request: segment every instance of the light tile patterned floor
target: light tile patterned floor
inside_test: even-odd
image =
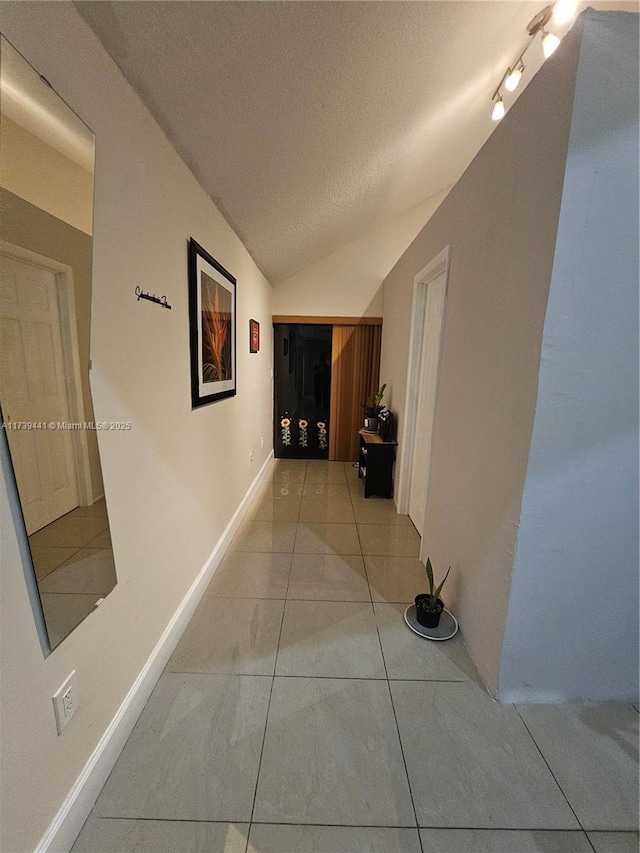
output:
[[[445,644],[430,643],[410,633],[402,619],[405,606],[424,586],[424,570],[417,558],[419,542],[412,524],[396,513],[393,501],[364,500],[356,472],[348,463],[276,462],[161,677],[74,848],[74,853],[467,853],[630,853],[638,850],[637,767],[638,712],[632,705],[500,706],[483,690],[460,635]]]
[[[105,501],[101,498],[95,504],[76,508],[29,536],[29,543],[50,643],[53,649],[95,608],[97,601],[107,595],[117,582]]]

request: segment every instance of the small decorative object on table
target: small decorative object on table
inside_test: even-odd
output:
[[[386,442],[394,440],[394,415],[387,407],[379,414],[379,426],[378,433],[381,439]]]
[[[360,405],[365,409],[364,429],[369,432],[377,432],[379,425],[378,417],[385,407],[381,405],[386,387],[386,382],[378,390],[375,395],[368,398],[365,402]]]

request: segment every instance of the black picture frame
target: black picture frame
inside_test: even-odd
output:
[[[197,408],[235,395],[237,391],[236,346],[236,279],[197,242],[190,237],[188,252],[189,311],[192,408]]]

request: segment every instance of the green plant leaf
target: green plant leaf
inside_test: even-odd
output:
[[[443,586],[447,579],[451,569],[450,565],[445,576],[443,580],[439,586],[437,588],[435,594],[435,598],[436,602],[440,595]]]
[[[426,572],[429,583],[429,590],[430,600],[429,605],[431,609],[435,609],[437,605],[437,601],[440,595],[440,593],[448,577],[451,567],[450,565],[441,584],[436,589],[434,578],[433,567],[429,558],[427,558],[426,565]]]
[[[426,565],[426,572],[429,583],[430,591],[431,594],[433,592],[434,584],[433,568],[431,563],[430,558],[427,558]]]

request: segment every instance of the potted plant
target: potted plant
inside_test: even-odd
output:
[[[426,563],[426,572],[429,583],[429,593],[420,594],[415,597],[416,615],[419,624],[425,627],[434,628],[438,626],[444,605],[439,596],[449,574],[451,567],[448,569],[444,579],[437,588],[435,586],[433,568],[429,557]]]
[[[386,382],[378,390],[375,395],[368,398],[365,402],[361,404],[365,412],[364,429],[371,432],[377,432],[379,427],[379,422],[378,417],[385,407],[381,403],[386,387]]]

